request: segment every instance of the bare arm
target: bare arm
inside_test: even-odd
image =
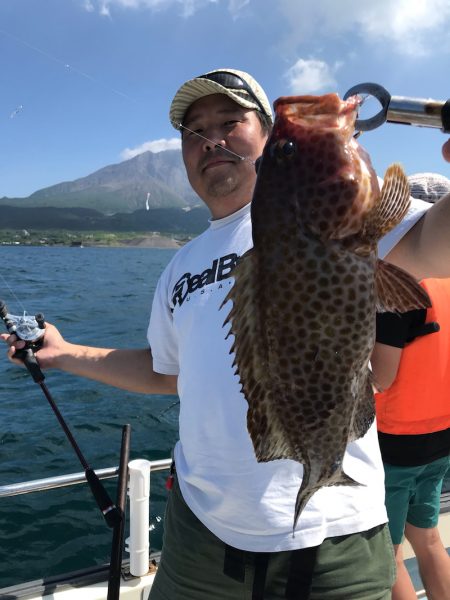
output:
[[[376,343],[371,357],[371,363],[375,386],[378,391],[383,391],[392,385],[396,378],[400,362],[402,352],[402,348],[395,347],[380,343]]]
[[[158,374],[153,369],[153,363],[150,349],[120,349],[100,348],[78,345],[67,342],[55,327],[47,323],[43,347],[36,354],[41,369],[56,368],[77,375],[98,381],[106,384],[133,392],[151,394],[177,394],[177,376]],[[22,348],[24,344],[13,335],[2,334],[1,338],[9,344],[10,348],[8,354],[10,359],[17,362],[13,357],[15,350]]]
[[[441,278],[450,277],[450,194],[448,194],[431,207],[415,225],[399,242],[386,257],[386,260],[408,271],[418,280],[426,278]]]
[[[400,241],[390,252],[385,259],[409,272],[419,280],[426,278],[444,278],[450,276],[450,193],[438,201]],[[442,145],[442,154],[445,161],[450,162],[450,138]]]

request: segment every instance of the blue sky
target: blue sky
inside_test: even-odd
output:
[[[26,196],[43,187],[85,176],[106,165],[119,162],[145,150],[159,151],[179,146],[179,137],[168,121],[168,108],[174,92],[186,79],[214,68],[237,68],[250,72],[264,86],[271,101],[282,95],[335,92],[341,95],[354,84],[369,81],[381,84],[393,95],[447,100],[450,96],[450,0],[241,0],[0,0],[0,196]],[[381,176],[391,162],[401,162],[408,174],[420,171],[435,171],[450,176],[450,166],[442,160],[440,148],[446,137],[438,130],[388,124],[359,138]]]

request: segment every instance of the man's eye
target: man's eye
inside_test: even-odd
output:
[[[186,130],[186,137],[190,137],[195,136],[202,133],[203,130],[200,128],[195,128],[197,129],[192,129]]]

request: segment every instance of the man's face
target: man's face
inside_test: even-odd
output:
[[[233,213],[251,200],[256,177],[254,165],[248,160],[242,160],[237,156],[221,149],[225,148],[240,156],[254,160],[261,155],[267,138],[262,130],[260,122],[255,112],[240,106],[224,94],[213,94],[199,99],[190,106],[184,118],[183,125],[211,141],[206,140],[183,129],[182,140],[183,158],[190,183],[194,190],[210,209],[214,218],[220,218]],[[216,147],[218,143],[222,148]]]

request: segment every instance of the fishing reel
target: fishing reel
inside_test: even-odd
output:
[[[44,376],[36,360],[35,353],[42,345],[45,328],[44,317],[42,313],[38,313],[35,317],[30,316],[25,313],[21,316],[9,314],[6,304],[0,300],[0,317],[4,322],[7,329],[10,334],[14,334],[21,340],[25,342],[25,348],[16,350],[14,357],[23,361],[26,367],[29,371],[35,382],[39,383],[44,380]]]
[[[45,331],[45,325],[43,313],[37,313],[34,317],[26,314],[26,312],[22,315],[15,315],[9,314],[6,304],[0,300],[0,316],[4,322],[10,334],[14,333],[19,338],[27,343],[27,348],[29,345],[33,349],[37,349],[42,345],[42,341]]]

